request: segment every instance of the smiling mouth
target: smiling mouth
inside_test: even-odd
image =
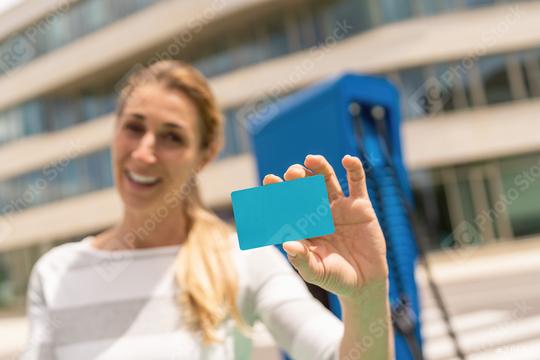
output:
[[[136,184],[146,186],[152,186],[160,182],[162,178],[148,176],[136,173],[132,171],[126,170],[125,173],[128,179],[135,183]]]

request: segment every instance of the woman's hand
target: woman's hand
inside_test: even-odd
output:
[[[328,161],[322,155],[307,155],[303,165],[297,164],[290,166],[283,176],[286,181],[319,174],[324,175],[336,232],[329,235],[302,240],[285,242],[282,246],[288,255],[289,260],[305,280],[339,296],[342,300],[356,302],[364,290],[376,284],[386,285],[388,271],[386,259],[386,249],[383,234],[368,196],[364,170],[359,159],[348,155],[342,159],[342,163],[347,172],[347,178],[349,189],[349,196],[345,197],[334,171]],[[283,181],[277,175],[269,174],[263,180],[264,185]]]

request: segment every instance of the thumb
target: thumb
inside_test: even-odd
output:
[[[291,258],[295,258],[298,256],[307,256],[308,254],[308,250],[306,246],[299,241],[285,241],[282,246],[283,248],[289,256]]]
[[[301,241],[288,241],[282,244],[283,248],[287,254],[289,262],[296,268],[303,279],[309,282],[314,281],[315,275],[310,267],[310,257],[313,256],[305,244]]]

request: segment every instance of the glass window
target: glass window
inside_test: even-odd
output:
[[[313,16],[312,10],[309,8],[303,8],[298,12],[297,23],[298,29],[301,46],[304,48],[309,48],[317,44],[317,34],[315,28],[315,20]]]
[[[100,162],[99,156],[95,153],[87,156],[85,160],[87,164],[90,182],[91,184],[90,188],[92,191],[101,187],[104,182],[103,177],[101,173],[102,168],[102,164]]]
[[[91,187],[92,191],[101,189],[112,186],[113,182],[112,180],[111,157],[109,149],[106,149],[89,155],[87,158],[87,162],[91,181],[92,185]]]
[[[238,68],[236,67],[246,66],[257,63],[264,60],[264,49],[259,40],[255,38],[255,34],[251,33],[247,33],[237,40],[239,42],[235,42],[231,49],[228,51],[229,63],[228,69]]]
[[[266,36],[267,44],[269,52],[269,58],[277,57],[285,54],[289,52],[284,20],[281,16],[273,18],[270,22],[266,24]]]
[[[114,112],[115,108],[115,94],[110,94],[92,91],[85,91],[81,96],[79,102],[80,109],[78,110],[80,115],[81,121],[85,121],[92,120],[107,114]]]
[[[495,4],[498,1],[494,0],[465,0],[465,2],[466,6],[471,7],[477,7],[491,5]]]
[[[84,35],[97,30],[109,24],[114,20],[124,17],[160,0],[81,0],[75,4],[65,13],[49,14],[47,20],[41,19],[31,26],[37,30],[30,40],[26,35],[17,35],[7,39],[0,43],[0,73],[5,73],[11,69],[26,63],[39,56],[63,46]],[[19,34],[25,34],[27,29],[23,29]]]
[[[413,187],[414,198],[417,205],[417,209],[425,223],[428,227],[433,239],[430,244],[432,248],[439,248],[441,243],[447,240],[448,235],[452,233],[452,229],[444,187],[440,182],[435,171],[422,171],[411,172],[411,183]],[[443,243],[444,246],[451,246],[452,244]]]
[[[433,67],[433,70],[442,90],[441,93],[441,106],[443,111],[448,111],[466,108],[470,102],[470,94],[465,85],[467,81],[467,73],[459,63],[447,63],[443,64],[438,64]]]
[[[6,142],[14,138],[17,138],[23,135],[24,128],[24,124],[21,113],[20,109],[17,108],[6,111],[0,119],[0,142]]]
[[[96,95],[92,94],[83,94],[80,101],[81,105],[81,109],[82,119],[85,121],[98,117],[101,113],[99,103],[99,99]]]
[[[399,73],[401,98],[404,116],[407,118],[414,118],[424,116],[427,114],[431,105],[431,99],[429,98],[428,87],[426,87],[426,79],[423,67],[417,67],[400,71]]]
[[[36,52],[35,46],[30,42],[26,36],[20,35],[15,35],[4,42],[0,48],[0,67],[5,73],[17,67],[27,63],[35,56]]]
[[[479,68],[486,97],[487,103],[492,104],[513,100],[512,96],[509,77],[507,67],[506,57],[502,55],[498,55],[494,56],[490,56],[479,59]]]
[[[31,135],[38,134],[44,131],[42,117],[42,109],[40,100],[33,100],[22,105],[23,109],[24,127],[24,135]]]
[[[298,8],[299,20],[297,24],[299,32],[300,42],[304,48],[322,42],[333,32],[336,21],[343,21],[352,27],[346,35],[346,37],[373,27],[381,22],[385,23],[403,20],[414,16],[413,3],[420,9],[419,13],[430,14],[451,10],[466,5],[472,7],[495,4],[495,0],[369,0],[329,0],[331,1],[308,2]],[[12,62],[14,67],[23,64],[38,56],[48,52],[121,19],[161,0],[81,0],[75,4],[64,14],[59,14],[47,27],[46,31],[38,31],[32,44],[32,51],[27,51],[25,57]],[[298,50],[296,46],[290,47],[283,14],[275,14],[256,24],[267,34],[265,46],[269,47],[269,58],[282,55],[289,52]],[[214,62],[231,61],[225,56],[214,54]],[[260,30],[244,27],[240,33],[255,34]],[[222,65],[208,65],[212,73],[218,73]],[[5,54],[5,48],[10,40],[0,43],[0,54]],[[0,69],[0,73],[7,70],[5,64]],[[253,63],[253,58],[247,58],[247,64]],[[246,45],[248,49],[253,45]]]
[[[70,39],[71,30],[70,27],[69,16],[65,14],[58,13],[48,24],[47,48],[49,51],[60,47],[68,43]]]
[[[65,114],[62,110],[62,102],[59,98],[54,100],[48,101],[47,127],[48,131],[56,131],[62,129],[65,122],[66,122],[66,118]]]
[[[463,8],[464,5],[463,0],[417,0],[417,3],[420,8],[420,13],[428,15],[432,15],[445,12],[450,11],[457,9]]]
[[[83,19],[82,26],[86,34],[95,31],[100,28],[108,24],[112,20],[111,15],[110,2],[107,0],[88,0],[83,2],[79,6],[85,15]]]
[[[115,0],[110,2],[110,4],[112,12],[114,18],[121,18],[133,10],[132,7],[136,6],[136,5],[135,1],[131,0]]]
[[[135,4],[136,2],[136,9],[141,9],[150,5],[154,3],[159,0],[132,0]]]
[[[84,26],[84,21],[87,14],[83,11],[86,10],[82,5],[86,2],[84,0],[82,3],[75,4],[69,11],[65,16],[69,17],[70,35],[70,41],[77,39],[83,36],[87,32]]]
[[[76,165],[76,161],[64,159],[64,161],[67,161],[67,165],[59,167],[59,178],[61,194],[62,198],[74,196],[78,194],[81,190],[81,184],[79,174],[80,174],[77,170],[78,166]]]
[[[520,54],[520,56],[523,72],[525,75],[525,85],[527,89],[529,96],[534,97],[540,97],[540,51],[536,50],[532,50]]]
[[[525,78],[525,72],[523,71],[522,60],[520,54],[516,53],[510,53],[505,55],[510,86],[510,90],[512,95],[512,100],[520,100],[524,99],[528,97],[528,93],[527,86]]]
[[[1,114],[0,115],[0,143],[2,143],[6,142],[10,139],[9,126],[7,118],[7,114],[3,113]]]
[[[101,152],[102,164],[102,168],[103,178],[104,182],[102,188],[111,187],[112,187],[114,183],[112,167],[112,156],[111,152],[109,148],[106,149]]]
[[[0,183],[0,194],[4,205],[0,211],[20,211],[32,207],[97,190],[113,186],[113,178],[111,164],[111,154],[109,149],[99,151],[73,159],[60,159],[47,165],[44,169],[21,175],[7,180]],[[47,186],[42,187],[43,180]],[[21,194],[25,194],[24,198]]]
[[[331,3],[328,7],[323,10],[325,37],[334,36],[334,32],[338,31],[339,40],[368,29],[374,26],[370,17],[369,3],[364,1],[341,0]]]
[[[250,121],[239,117],[243,115],[239,114],[240,108],[232,108],[224,111],[224,116],[226,117],[225,140],[225,145],[220,157],[221,158],[240,154],[250,150],[250,142],[249,135],[246,128],[246,121]]]
[[[433,15],[439,12],[439,9],[437,1],[431,0],[417,0],[418,8],[420,13],[422,14],[429,15]]]
[[[538,200],[540,197],[540,157],[538,153],[534,155],[526,156],[508,159],[501,161],[500,165],[503,183],[504,192],[511,201],[507,201],[507,208],[515,237],[524,236],[540,233],[540,223],[538,220],[538,214],[540,214],[540,203]]]
[[[464,218],[468,226],[472,227],[471,230],[475,231],[478,236],[472,236],[470,243],[474,244],[478,244],[484,239],[481,235],[481,230],[479,224],[476,220],[479,213],[475,207],[473,200],[473,191],[471,181],[471,172],[474,168],[467,166],[465,166],[456,171],[458,178],[457,189],[459,193],[459,201]]]
[[[311,15],[312,21],[312,30],[315,36],[315,43],[318,44],[324,41],[325,34],[324,25],[324,21],[322,17],[322,14],[326,8],[328,3],[316,2],[310,2],[309,7],[306,7],[306,11]]]
[[[31,40],[32,43],[36,52],[34,58],[36,58],[48,52],[49,51],[48,44],[48,39],[49,35],[48,31],[48,27],[46,27],[42,25],[38,26],[34,36]]]
[[[41,187],[43,182],[45,178],[42,172],[35,172],[28,175],[28,183],[26,184],[26,188],[32,196],[33,202],[28,204],[27,205],[28,209],[30,207],[39,205],[47,202],[49,199],[48,183],[47,182],[44,188]]]
[[[230,46],[224,41],[219,41],[217,38],[213,43],[213,54],[209,57],[205,59],[207,72],[208,76],[211,76],[223,73],[233,68],[233,52],[230,51]]]
[[[383,20],[384,23],[397,21],[409,18],[413,15],[411,0],[380,0],[377,2],[379,5]]]

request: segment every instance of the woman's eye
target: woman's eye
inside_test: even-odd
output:
[[[183,141],[182,137],[174,133],[166,133],[168,134],[164,134],[163,137],[165,140],[176,143],[182,143]]]
[[[143,126],[136,124],[129,123],[124,126],[124,127],[131,132],[138,133],[143,133],[145,130]]]

